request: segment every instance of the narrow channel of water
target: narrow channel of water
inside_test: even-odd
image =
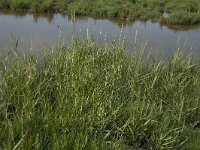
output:
[[[11,45],[14,43],[14,39],[19,38],[19,45],[25,49],[31,45],[35,51],[39,51],[37,50],[45,45],[49,47],[53,46],[56,43],[61,40],[70,41],[73,34],[77,37],[86,38],[88,33],[90,35],[96,40],[100,42],[103,42],[105,38],[109,41],[118,40],[121,34],[126,37],[126,41],[129,51],[134,46],[136,34],[137,32],[137,48],[144,42],[148,42],[147,51],[152,48],[154,54],[160,57],[166,57],[171,56],[174,52],[177,46],[178,40],[184,48],[185,46],[185,53],[190,53],[190,49],[192,46],[192,52],[196,55],[200,55],[200,26],[170,26],[162,25],[158,23],[154,23],[150,21],[143,22],[139,21],[133,22],[125,22],[117,20],[107,19],[103,18],[87,17],[77,17],[74,21],[70,16],[59,14],[41,14],[35,15],[27,13],[0,12],[0,47],[3,49],[10,49]]]

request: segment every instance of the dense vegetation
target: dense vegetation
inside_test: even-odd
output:
[[[0,0],[0,9],[10,9],[19,10],[21,9],[30,10],[34,12],[66,12],[79,15],[95,15],[102,16],[113,17],[130,20],[141,19],[145,19],[143,20],[149,19],[158,20],[164,23],[185,25],[192,24],[196,24],[200,23],[200,1],[198,0],[156,0]]]
[[[189,58],[183,58],[179,50],[171,59],[164,61],[153,61],[141,53],[141,55],[127,55],[122,46],[111,45],[99,47],[90,41],[86,42],[74,41],[72,47],[68,48],[60,46],[54,54],[42,54],[42,60],[38,61],[34,55],[25,56],[21,56],[17,53],[11,53],[1,58],[0,69],[0,144],[0,149],[53,149],[58,150],[75,149],[79,150],[112,149],[132,149],[136,148],[151,149],[182,149],[200,150],[200,63],[194,62]]]

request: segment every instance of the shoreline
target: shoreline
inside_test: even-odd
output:
[[[151,1],[138,2],[134,1],[132,2],[128,0],[123,1],[119,0],[118,2],[116,1],[109,2],[105,1],[92,1],[88,0],[68,2],[62,1],[59,2],[56,0],[54,2],[50,0],[48,3],[45,1],[40,3],[38,2],[32,2],[28,0],[22,0],[20,1],[13,0],[6,2],[7,1],[0,2],[0,10],[24,10],[35,13],[67,13],[72,15],[85,16],[98,16],[111,18],[115,18],[129,21],[140,20],[149,20],[156,21],[160,23],[164,23],[170,25],[195,25],[200,24],[200,17],[198,5],[200,5],[200,2],[194,0],[190,0],[195,4],[188,5],[187,2],[182,2],[181,6],[177,6],[178,0],[171,2],[164,2],[166,1],[161,2],[157,0]]]

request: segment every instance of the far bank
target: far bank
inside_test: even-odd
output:
[[[66,12],[72,15],[88,15],[108,17],[117,18],[127,20],[147,20],[149,19],[161,22],[162,23],[168,24],[189,25],[200,24],[200,1],[196,0],[182,0],[184,1],[176,0],[172,1],[162,0],[111,0],[53,0],[11,0],[0,0],[0,10],[28,10],[35,13],[42,12]]]

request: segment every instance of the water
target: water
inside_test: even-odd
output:
[[[10,49],[17,39],[19,38],[19,47],[25,50],[32,47],[35,52],[39,51],[43,47],[51,47],[58,42],[65,41],[70,41],[73,35],[80,38],[84,39],[92,35],[93,39],[101,43],[105,40],[111,41],[116,40],[123,40],[123,37],[126,37],[127,51],[131,51],[134,46],[139,48],[143,42],[147,42],[147,47],[146,51],[148,51],[152,48],[153,54],[159,57],[166,57],[170,56],[174,53],[178,43],[180,43],[185,50],[183,51],[187,54],[191,52],[191,48],[194,55],[198,56],[200,53],[200,26],[168,26],[164,25],[154,22],[149,21],[143,22],[139,21],[133,22],[128,22],[117,20],[103,18],[87,17],[76,17],[75,21],[70,16],[59,14],[39,14],[35,15],[28,13],[4,12],[0,12],[0,47],[3,49]],[[135,41],[138,43],[135,46]]]

